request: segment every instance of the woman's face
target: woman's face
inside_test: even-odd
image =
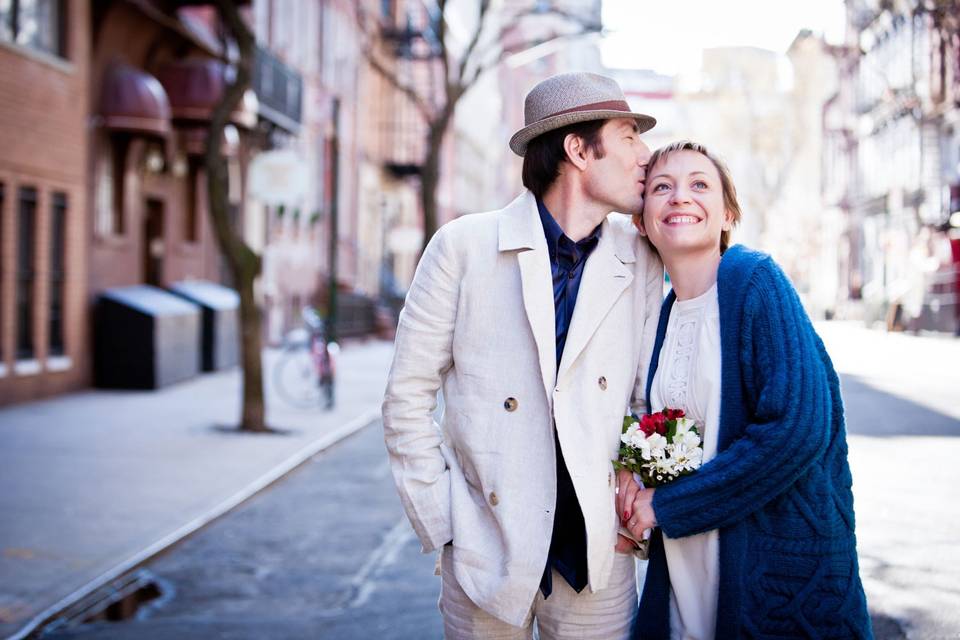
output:
[[[719,173],[710,159],[695,151],[683,150],[670,153],[648,169],[643,213],[639,227],[642,234],[646,235],[664,258],[684,253],[719,252],[722,231],[730,228],[731,217],[725,209]]]

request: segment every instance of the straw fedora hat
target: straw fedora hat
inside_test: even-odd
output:
[[[616,118],[635,118],[641,133],[650,129],[657,123],[653,117],[631,111],[622,90],[614,79],[592,73],[576,72],[554,75],[539,83],[527,94],[525,101],[525,126],[512,136],[509,146],[519,156],[524,156],[530,140],[544,133],[575,123],[592,120]]]

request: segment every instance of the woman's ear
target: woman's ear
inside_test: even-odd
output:
[[[573,133],[565,135],[563,146],[568,160],[578,168],[582,170],[586,167],[586,150],[582,136]]]
[[[731,231],[733,224],[733,214],[728,210],[725,211],[724,221],[722,227],[722,231]]]
[[[641,236],[647,236],[646,232],[642,213],[637,214],[632,214],[632,221]]]

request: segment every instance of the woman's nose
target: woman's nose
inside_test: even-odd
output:
[[[685,187],[678,185],[673,191],[670,199],[671,203],[682,203],[690,201],[689,191]]]

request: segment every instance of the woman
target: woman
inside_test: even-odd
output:
[[[852,491],[839,386],[834,369],[791,284],[769,256],[738,246],[728,248],[730,232],[741,216],[730,174],[722,163],[699,144],[680,141],[656,151],[650,159],[643,214],[634,221],[661,256],[674,288],[663,304],[647,386],[651,409],[681,408],[702,427],[704,464],[697,472],[661,487],[636,492],[624,484],[624,507],[625,525],[635,537],[655,526],[635,637],[643,639],[820,638],[872,638],[856,555]]]

